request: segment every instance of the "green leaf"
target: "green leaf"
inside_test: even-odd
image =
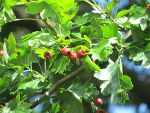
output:
[[[44,31],[39,31],[33,32],[24,36],[20,37],[22,38],[18,41],[18,45],[19,44],[23,45],[22,44],[28,45],[32,47],[32,50],[39,49],[41,48],[38,48],[42,45],[47,46],[51,46],[55,44],[56,42],[56,41],[50,33],[46,32],[43,30]]]
[[[99,71],[100,69],[100,67],[95,63],[91,60],[89,56],[85,56],[87,57],[83,60],[82,60],[84,68],[86,69],[84,70],[90,71],[88,70],[95,71]]]
[[[138,48],[133,48],[129,50],[130,56],[129,54],[129,59],[132,59],[134,62],[139,64],[143,66],[143,67],[148,69],[149,67],[150,69],[150,60],[149,56],[150,54],[149,45],[148,43],[145,49],[141,48],[137,49]]]
[[[130,14],[130,10],[122,10],[118,12],[116,17],[119,18],[120,18],[128,14],[129,12]]]
[[[130,14],[132,14],[132,18],[137,19],[141,17],[145,14],[146,10],[143,8],[139,6],[134,4],[130,9]]]
[[[19,83],[19,85],[18,89],[39,89],[41,87],[37,85],[41,82],[37,79],[35,80],[34,80],[27,82],[23,81]]]
[[[63,0],[63,2],[59,0],[37,0],[40,1],[44,1],[48,3],[54,10],[55,8],[55,10],[57,13],[59,17],[59,22],[63,24],[65,24],[69,21],[75,16],[78,11],[78,7],[76,2],[74,1],[76,0],[68,0],[70,1],[66,0]]]
[[[13,75],[12,73],[12,81],[13,81],[17,78],[18,74],[17,70]]]
[[[132,30],[132,36],[133,42],[138,44],[141,45],[145,43],[145,39],[144,41],[145,38],[145,36],[144,32],[143,32],[139,30]]]
[[[118,103],[122,105],[125,104],[126,99],[127,100],[129,100],[128,94],[126,92],[122,91],[120,92],[113,92],[113,94],[112,94],[110,99],[111,103],[116,104]]]
[[[22,112],[32,113],[32,111],[29,107],[29,104],[24,102],[20,102],[22,101],[18,102],[13,100],[11,101],[5,105],[2,109],[2,112],[5,113],[24,113]]]
[[[92,50],[91,48],[90,54],[92,54],[92,58],[93,60],[106,61],[108,58],[111,53],[112,55],[113,49],[112,51],[113,47],[111,46],[111,42],[109,40],[105,39],[101,40]]]
[[[32,76],[36,78],[42,82],[44,82],[46,78],[46,77],[35,71],[33,73],[32,71]]]
[[[126,90],[131,90],[133,88],[133,84],[132,83],[131,78],[126,75],[121,75],[120,78],[121,87]]]
[[[3,50],[4,52],[3,57],[6,63],[8,63],[9,56],[8,53],[7,48],[5,42],[3,45]]]
[[[58,113],[60,110],[60,105],[57,103],[53,103],[51,108],[50,111],[50,112],[54,113]]]
[[[53,20],[56,20],[54,21],[58,20],[58,15],[54,9],[48,4],[45,2],[43,2],[43,5],[44,7],[41,13],[41,17],[44,19],[45,19],[49,17]]]
[[[68,89],[69,92],[72,92],[77,99],[82,102],[82,99],[86,99],[84,100],[89,101],[93,100],[97,95],[98,97],[99,92],[98,92],[96,87],[92,84],[87,82],[87,83],[82,84],[80,83],[76,83],[71,85]]]
[[[103,32],[103,37],[106,38],[118,37],[119,35],[118,36],[118,31],[117,24],[115,23],[111,23],[108,25],[106,24],[105,26],[105,24],[101,26],[102,34]]]
[[[82,16],[77,16],[75,20],[75,24],[78,26],[81,26],[91,21],[93,16],[94,15],[90,14],[87,13],[85,14],[81,17]]]
[[[56,75],[56,73],[65,74],[64,72],[69,71],[68,68],[70,64],[70,59],[68,57],[64,56],[62,56],[62,57],[55,61],[54,65],[51,70],[52,73],[53,71]]]
[[[111,15],[113,7],[115,7],[118,1],[119,3],[119,0],[118,0],[112,0],[112,1],[108,3],[106,9],[108,13],[108,15]]]
[[[44,19],[48,18],[49,17],[54,20],[55,18],[55,22],[58,17],[57,13],[51,6],[50,4],[49,6],[49,4],[45,2],[41,2],[33,1],[34,2],[30,2],[27,4],[26,13],[30,14],[34,14],[41,13],[41,17]]]
[[[0,18],[0,32],[2,28],[2,27],[5,23],[5,21],[4,20]]]
[[[43,6],[42,2],[33,1],[31,2],[30,2],[27,4],[26,13],[31,14],[35,14],[40,13],[43,9],[44,6]]]
[[[144,18],[143,17],[140,21],[140,26],[142,31],[144,31],[147,27],[147,20]]]
[[[130,77],[129,77],[125,75],[123,75],[123,73],[121,71],[118,63],[116,63],[109,65],[106,69],[102,69],[98,72],[97,72],[93,75],[98,79],[106,81],[102,83],[100,87],[101,88],[101,92],[105,95],[110,95],[111,93],[111,99],[110,97],[111,103],[116,104],[121,104],[121,105],[125,103],[126,100],[128,100],[128,96],[127,91],[133,88],[133,87]],[[104,77],[106,78],[103,78]]]
[[[81,102],[77,99],[75,97],[72,93],[66,92],[63,94],[62,93],[62,98],[63,102],[61,104],[62,109],[65,111],[67,111],[67,113],[84,113],[83,108],[83,106]]]
[[[3,5],[7,10],[10,10],[11,8],[11,6],[19,5],[26,4],[28,2],[25,0],[4,0]]]
[[[115,76],[118,70],[118,66],[119,65],[115,64],[111,66],[106,68],[107,69],[101,69],[100,71],[96,72],[95,71],[94,77],[100,80],[111,80],[112,77]]]
[[[11,33],[10,32],[8,39],[8,48],[10,53],[14,53],[16,50],[16,41],[14,35]]]

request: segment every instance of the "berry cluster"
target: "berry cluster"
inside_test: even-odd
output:
[[[70,49],[66,47],[63,48],[59,51],[61,51],[61,55],[62,54],[69,57],[72,61],[77,61],[77,60],[85,57],[86,56],[86,52],[82,50],[78,50],[76,53],[72,53]],[[44,57],[47,61],[48,60],[50,59],[52,55],[50,51],[46,51],[45,53],[44,51]]]
[[[77,61],[77,60],[85,57],[86,56],[86,52],[82,50],[78,50],[76,53],[72,53],[69,48],[65,47],[61,49],[61,53],[66,56],[67,56],[73,61]]]

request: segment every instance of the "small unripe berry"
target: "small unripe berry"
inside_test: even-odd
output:
[[[78,50],[77,53],[78,58],[84,58],[86,56],[86,52],[82,50]]]
[[[3,56],[4,53],[3,50],[0,50],[0,56]]]
[[[44,58],[48,60],[49,59],[50,59],[52,55],[50,51],[46,51],[45,53],[44,51]]]
[[[71,53],[71,55],[70,53],[68,57],[73,61],[77,61],[78,58],[76,53]]]
[[[147,7],[147,11],[150,11],[150,4],[147,4],[146,9]]]
[[[101,98],[98,98],[93,101],[96,106],[104,104],[103,103],[103,102]]]
[[[70,49],[66,47],[65,47],[61,49],[61,53],[66,56],[69,56],[71,53]]]

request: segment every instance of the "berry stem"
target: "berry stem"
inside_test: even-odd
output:
[[[46,67],[47,63],[45,59],[44,61],[44,71],[46,74],[47,66]]]

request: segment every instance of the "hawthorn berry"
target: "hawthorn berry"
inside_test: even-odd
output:
[[[73,61],[77,61],[78,58],[76,53],[70,53],[68,57]]]
[[[4,53],[3,50],[0,50],[0,56],[3,56]]]
[[[147,4],[146,8],[147,6],[147,11],[150,11],[150,4]]]
[[[78,58],[84,58],[86,56],[86,52],[82,50],[78,50],[77,53]]]
[[[101,98],[97,98],[93,101],[96,106],[104,104],[103,103],[103,102]]]
[[[44,58],[48,60],[49,59],[50,59],[52,55],[50,51],[46,51],[45,53],[44,51]]]
[[[96,113],[107,113],[103,110],[105,109],[100,109],[102,108],[98,109],[97,108]]]
[[[69,56],[71,53],[70,49],[66,47],[65,47],[61,49],[61,53],[66,56]]]

